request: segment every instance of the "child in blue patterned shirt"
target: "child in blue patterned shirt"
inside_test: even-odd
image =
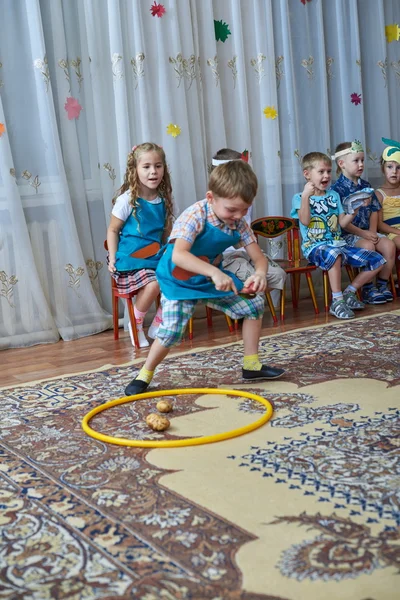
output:
[[[393,296],[388,286],[388,281],[393,268],[395,257],[395,247],[394,243],[378,231],[378,213],[381,207],[376,195],[372,193],[371,201],[360,208],[353,221],[347,224],[343,233],[344,238],[348,244],[369,250],[376,250],[384,256],[386,263],[381,270],[375,286],[372,281],[363,286],[362,297],[364,302],[368,304],[382,304],[393,300]],[[340,196],[342,203],[349,195],[370,187],[369,182],[360,178],[364,169],[364,153],[361,143],[356,140],[352,142],[345,142],[338,145],[335,151],[338,179],[332,187]]]

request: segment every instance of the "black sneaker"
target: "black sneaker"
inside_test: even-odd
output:
[[[145,382],[145,381],[137,379],[133,379],[127,386],[125,389],[125,396],[131,396],[143,393],[148,389],[149,383]]]
[[[242,375],[243,379],[248,380],[259,380],[268,379],[268,380],[280,378],[285,372],[283,369],[276,368],[267,366],[263,364],[261,370],[250,370],[242,369]]]

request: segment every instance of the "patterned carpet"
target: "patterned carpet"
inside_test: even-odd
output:
[[[288,370],[286,377],[278,381],[247,386],[240,380],[241,343],[169,357],[159,370],[153,385],[162,389],[211,386],[250,390],[272,400],[275,410],[273,421],[250,434],[216,444],[186,448],[145,450],[107,445],[87,437],[79,425],[87,410],[120,395],[139,364],[112,368],[0,390],[0,529],[0,598],[18,600],[74,599],[201,600],[393,600],[397,593],[400,556],[399,383],[400,315],[398,311],[366,319],[301,330],[262,339],[261,357]],[[193,396],[175,397],[172,426],[166,437],[207,435],[253,422],[263,408],[249,399],[213,395]],[[164,433],[149,434],[143,417],[155,408],[155,399],[112,408],[91,421],[94,428],[117,436],[163,439]]]

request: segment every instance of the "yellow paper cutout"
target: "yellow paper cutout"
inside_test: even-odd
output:
[[[400,28],[398,24],[392,24],[385,26],[385,33],[387,40],[388,43],[395,41],[398,41],[400,38]]]
[[[268,106],[264,108],[263,113],[266,118],[275,120],[278,115],[278,113],[274,106]]]
[[[178,125],[170,123],[167,127],[167,134],[168,134],[175,138],[181,134],[181,129]]]

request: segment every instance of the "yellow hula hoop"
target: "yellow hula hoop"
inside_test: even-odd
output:
[[[258,395],[248,392],[228,389],[210,388],[181,388],[183,389],[163,390],[159,390],[116,399],[95,408],[85,415],[82,421],[82,427],[86,434],[95,439],[105,442],[117,445],[134,447],[161,448],[181,447],[207,444],[225,440],[243,435],[260,427],[271,419],[273,412],[273,407],[269,401]],[[90,420],[96,415],[108,409],[118,405],[150,398],[170,395],[193,394],[209,394],[230,395],[248,398],[256,401],[262,404],[266,407],[266,411],[260,419],[248,425],[225,432],[201,437],[181,439],[177,440],[163,440],[159,441],[149,440],[140,441],[106,435],[92,429],[89,425]]]

